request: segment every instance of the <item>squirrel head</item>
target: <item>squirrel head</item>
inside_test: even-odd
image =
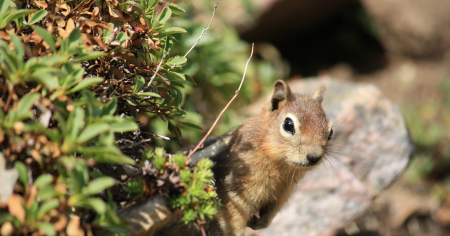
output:
[[[325,153],[327,145],[331,138],[332,134],[332,124],[328,119],[321,105],[325,89],[324,85],[316,91],[313,96],[299,95],[292,93],[289,87],[285,82],[279,80],[274,83],[273,91],[261,113],[260,116],[269,126],[264,130],[268,131],[262,136],[261,147],[267,157],[274,159],[277,163],[282,158],[289,165],[304,169],[315,166],[321,162]]]

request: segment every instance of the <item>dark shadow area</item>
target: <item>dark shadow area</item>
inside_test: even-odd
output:
[[[373,72],[386,66],[385,50],[378,39],[376,32],[369,17],[360,2],[354,1],[343,2],[339,5],[330,10],[330,6],[310,6],[308,13],[304,10],[285,12],[285,14],[298,14],[291,17],[293,21],[279,22],[281,18],[287,18],[287,16],[279,16],[284,13],[278,9],[278,15],[266,13],[258,21],[257,25],[241,34],[241,37],[248,42],[267,42],[273,44],[280,52],[283,58],[289,62],[291,70],[289,76],[300,75],[304,77],[313,76],[339,63],[346,63],[350,65],[356,73],[363,74]],[[292,29],[276,30],[277,34],[272,34],[270,27],[261,27],[260,25],[271,20],[267,17],[272,17],[272,21],[282,24],[302,24],[302,27],[292,25]],[[322,14],[322,17],[314,17],[303,14]],[[272,36],[266,36],[257,31],[263,31]],[[323,15],[324,8],[328,9],[328,15]],[[307,23],[303,22],[308,19]]]
[[[361,232],[354,234],[350,234],[353,236],[383,236],[377,232],[373,231],[361,231]],[[339,233],[335,236],[348,236],[348,234],[344,232],[340,232],[342,233]]]

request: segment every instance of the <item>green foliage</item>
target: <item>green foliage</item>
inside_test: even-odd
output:
[[[217,213],[220,203],[217,198],[217,194],[213,186],[213,175],[211,168],[213,165],[212,161],[208,159],[201,159],[194,168],[193,172],[181,169],[180,176],[182,182],[185,188],[183,194],[178,196],[171,196],[169,203],[172,207],[183,209],[184,214],[183,216],[183,220],[186,224],[188,223],[195,222],[198,218],[202,220],[213,217]],[[178,157],[175,156],[174,160],[181,162],[182,154],[177,154]],[[175,164],[181,167],[182,165]]]
[[[19,173],[14,195],[26,204],[18,203],[12,207],[24,210],[25,217],[24,221],[12,211],[7,214],[8,209],[1,209],[0,223],[12,222],[16,234],[35,234],[39,231],[44,234],[49,235],[65,232],[69,235],[74,232],[65,231],[69,217],[78,216],[84,220],[78,226],[88,231],[94,226],[104,227],[117,233],[125,233],[125,221],[116,215],[117,203],[112,200],[111,186],[122,187],[134,195],[126,201],[161,193],[157,185],[149,183],[150,189],[143,189],[137,182],[154,180],[169,172],[179,175],[183,172],[182,182],[170,182],[188,195],[182,206],[175,204],[189,216],[189,222],[212,217],[217,212],[218,200],[214,190],[210,186],[212,177],[211,166],[204,163],[195,168],[182,154],[173,157],[174,162],[168,161],[164,148],[148,149],[140,156],[125,151],[148,148],[141,145],[140,127],[137,122],[139,114],[151,114],[165,122],[166,129],[179,140],[183,135],[179,125],[193,129],[202,129],[189,121],[179,121],[188,114],[182,107],[185,95],[182,91],[186,84],[195,85],[194,80],[181,69],[189,63],[184,56],[171,55],[173,45],[178,42],[174,35],[188,32],[182,27],[168,25],[174,17],[179,17],[185,10],[176,4],[157,1],[95,1],[85,5],[82,1],[68,1],[58,3],[58,14],[50,11],[52,2],[24,5],[7,0],[0,2],[0,89],[5,95],[0,103],[0,150],[4,155],[8,164],[15,167]],[[139,158],[149,161],[157,170],[152,178],[144,174],[119,185],[119,179],[106,176],[99,171],[101,164],[135,164]],[[101,12],[104,22],[95,18],[93,11]],[[67,223],[61,227],[55,224],[57,219]],[[177,199],[177,195],[171,193],[171,199]],[[64,7],[72,9],[69,14]],[[138,36],[131,39],[131,33]],[[130,28],[122,27],[126,23]]]
[[[406,174],[408,180],[412,182],[417,182],[431,175],[436,168],[446,168],[450,167],[450,149],[447,144],[450,140],[450,133],[448,127],[450,127],[450,111],[448,107],[450,99],[450,83],[446,80],[442,80],[440,88],[442,96],[442,102],[438,102],[434,99],[426,100],[417,106],[405,106],[403,110],[407,124],[413,140],[416,145],[417,153]]]

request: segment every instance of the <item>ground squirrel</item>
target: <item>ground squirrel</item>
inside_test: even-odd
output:
[[[192,156],[196,159],[208,156],[214,163],[213,171],[218,194],[223,204],[220,208],[218,214],[204,225],[207,235],[232,235],[243,236],[246,226],[256,229],[267,228],[276,214],[286,202],[296,183],[307,172],[320,164],[332,135],[332,125],[321,106],[325,87],[321,87],[312,97],[304,95],[293,94],[286,83],[280,80],[275,82],[273,91],[261,112],[258,116],[246,120],[234,130],[222,136],[207,140],[203,149]],[[185,225],[180,219],[171,221],[154,235],[202,235],[198,226]]]

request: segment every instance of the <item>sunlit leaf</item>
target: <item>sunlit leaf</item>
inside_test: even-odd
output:
[[[22,120],[28,118],[32,115],[32,112],[30,110],[36,100],[39,99],[40,95],[39,93],[30,93],[32,94],[27,94],[20,99],[18,106],[16,118],[18,120]]]
[[[82,143],[86,142],[104,132],[110,129],[110,127],[108,124],[102,123],[94,123],[96,124],[91,124],[86,127],[81,133],[77,140],[78,143]]]
[[[59,200],[57,199],[51,199],[51,200],[44,202],[41,206],[37,212],[37,218],[39,219],[45,215],[46,213],[52,209],[53,209],[57,208],[60,204]]]
[[[91,181],[85,189],[83,189],[83,194],[92,195],[98,194],[99,193],[108,188],[113,187],[116,182],[113,178],[105,176],[101,176],[103,177],[99,177]]]
[[[50,184],[53,180],[53,176],[49,174],[42,174],[35,180],[34,185],[39,189],[40,189]]]
[[[90,77],[92,78],[87,78],[83,80],[79,83],[73,88],[70,91],[69,89],[69,93],[73,93],[84,89],[89,87],[95,84],[97,84],[103,82],[104,79],[101,77]]]
[[[39,224],[37,228],[43,231],[45,235],[51,236],[56,235],[56,231],[51,223],[46,222],[43,222],[39,223]]]
[[[113,97],[109,102],[107,102],[105,106],[102,110],[100,115],[102,116],[107,115],[113,115],[116,110],[118,105],[117,98]]]
[[[144,92],[140,93],[137,93],[138,95],[143,96],[149,96],[154,97],[161,98],[161,96],[159,94],[151,92]]]
[[[186,80],[195,85],[198,85],[196,83],[189,75],[185,74],[184,77],[185,75]]]
[[[48,12],[46,11],[48,10],[40,10],[35,13],[34,14],[31,18],[27,25],[27,26],[32,25],[36,23],[46,16]]]
[[[188,33],[187,32],[184,28],[178,27],[171,27],[166,29],[162,32],[164,33],[169,34],[184,33]]]
[[[135,92],[140,90],[145,84],[145,79],[144,77],[140,75],[137,75],[134,77],[135,83],[133,87],[133,91],[135,91]]]
[[[49,32],[45,29],[35,25],[31,27],[43,38],[45,42],[47,42],[53,52],[56,52],[55,41]]]
[[[120,44],[121,45],[125,42],[127,38],[127,34],[123,32],[120,32],[116,37],[116,39]]]
[[[27,168],[22,162],[18,161],[17,160],[14,164],[14,167],[18,170],[19,174],[19,180],[26,188],[28,185],[28,173]]]
[[[177,56],[175,57],[174,57],[168,60],[167,63],[169,65],[178,65],[183,64],[187,62],[187,59],[185,57]]]
[[[89,51],[91,52],[86,52],[81,54],[76,58],[72,61],[77,62],[86,61],[95,59],[106,56],[107,54],[107,53],[96,51]]]
[[[111,125],[111,130],[114,132],[124,132],[137,130],[138,128],[137,124],[134,122],[126,120],[122,121],[124,122],[117,123],[119,122],[113,123]]]
[[[165,24],[167,21],[171,16],[172,12],[170,8],[166,7],[165,7],[157,17],[156,20],[161,24]]]
[[[176,120],[174,120],[184,125],[194,128],[201,130],[204,130],[202,128],[194,124],[180,121]]]
[[[174,3],[168,3],[169,7],[173,10],[181,12],[183,12],[183,13],[187,11],[178,5]]]

